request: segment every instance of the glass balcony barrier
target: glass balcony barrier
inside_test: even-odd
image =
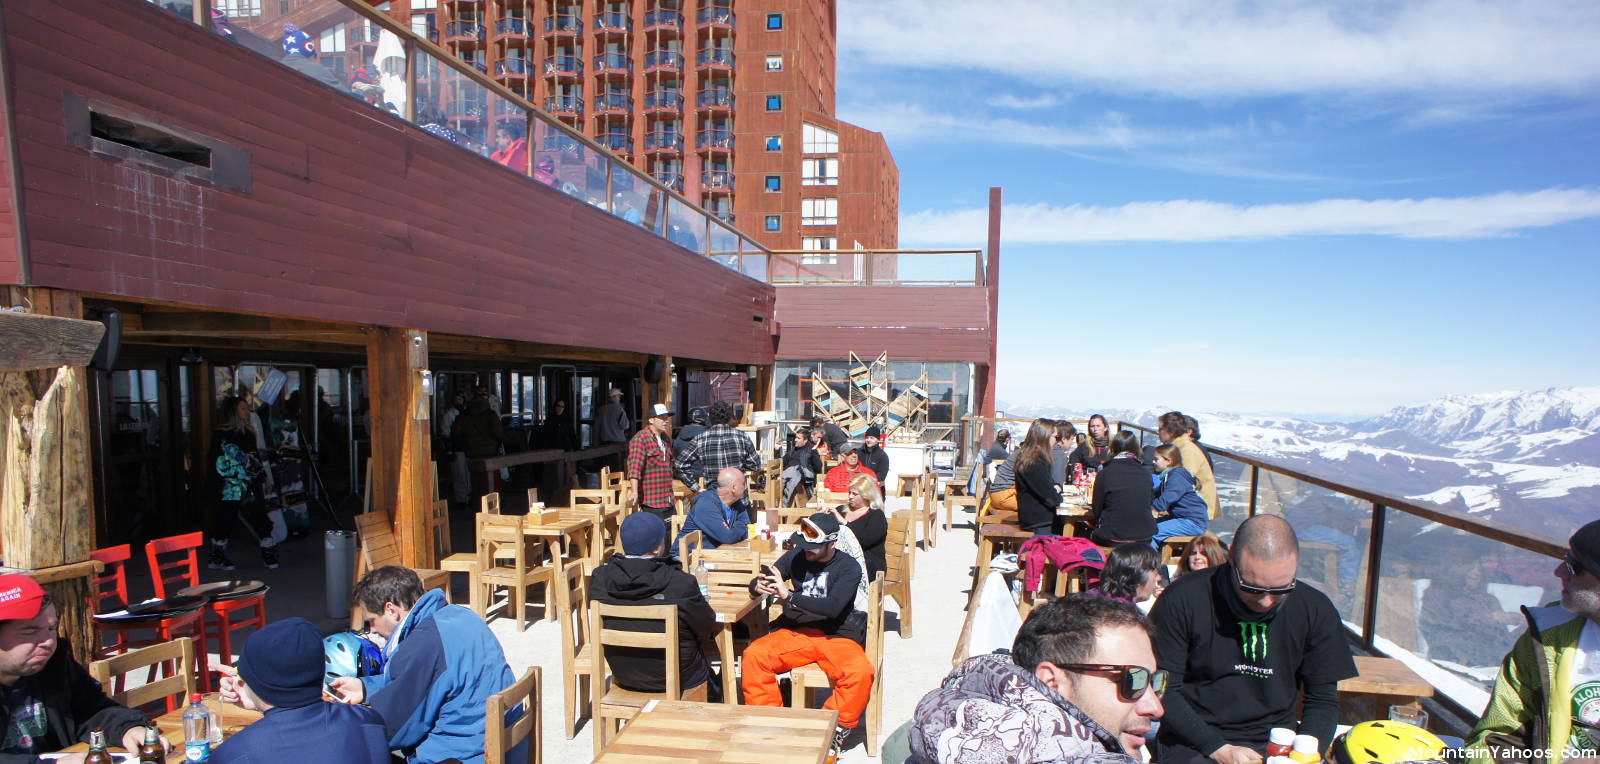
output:
[[[684,138],[682,134],[671,132],[652,132],[646,135],[645,147],[647,151],[652,150],[672,150],[681,151],[684,143]]]
[[[684,100],[681,93],[669,91],[654,91],[646,94],[644,101],[645,109],[662,108],[674,110],[681,110]]]
[[[711,148],[729,150],[734,149],[734,133],[730,130],[713,129],[698,131],[696,144],[698,148]]]
[[[701,91],[697,95],[697,105],[701,107],[709,107],[732,108],[734,104],[734,94],[731,90],[717,89]]]
[[[611,12],[596,15],[594,24],[597,31],[631,33],[632,29],[631,21],[626,13]]]
[[[734,186],[734,174],[730,171],[718,171],[714,170],[702,172],[702,186],[707,189],[732,190]],[[715,216],[717,211],[712,211]]]
[[[473,21],[454,21],[446,23],[444,34],[446,41],[459,40],[470,40],[483,41],[485,34],[485,28],[483,24]]]
[[[544,103],[545,111],[555,114],[574,115],[581,115],[583,111],[583,102],[581,98],[574,96],[554,96],[546,98]]]
[[[713,7],[700,10],[697,14],[697,24],[702,26],[709,25],[715,25],[733,27],[735,22],[734,12],[731,8],[721,7]]]
[[[614,72],[632,73],[632,64],[627,53],[618,53],[605,53],[597,55],[594,60],[595,74]]]
[[[661,184],[681,193],[684,186],[683,176],[679,173],[673,172],[657,171],[651,173],[652,177]],[[689,223],[679,222],[672,230],[681,230],[694,227]],[[676,243],[683,244],[683,242],[677,240],[669,233],[668,238]],[[681,214],[683,210],[675,210]],[[697,249],[697,247],[689,247],[685,248]]]
[[[532,73],[535,68],[531,62],[523,58],[506,58],[496,62],[495,69],[496,75],[504,75],[525,76]]]
[[[653,10],[647,12],[644,17],[644,25],[646,29],[661,28],[681,29],[683,25],[683,17],[680,12],[671,10]]]
[[[734,54],[732,50],[718,49],[698,51],[696,58],[696,64],[701,67],[708,66],[730,67],[734,66]]]
[[[380,29],[376,26],[364,25],[351,26],[346,30],[348,45],[376,45],[381,39]]]
[[[681,71],[683,66],[683,57],[680,53],[673,51],[647,51],[644,58],[644,67],[647,69],[664,68]]]
[[[668,172],[661,183],[610,152],[607,148],[628,149],[627,137],[620,131],[606,131],[599,142],[588,138],[505,91],[484,73],[489,67],[482,61],[464,62],[452,56],[438,57],[415,44],[428,36],[409,29],[360,0],[307,0],[296,7],[297,17],[316,20],[302,29],[279,18],[214,16],[201,26],[302,75],[415,125],[432,135],[638,225],[701,254],[710,255],[712,245],[730,268],[748,274],[764,274],[766,249],[682,197],[682,174]],[[317,42],[329,34],[375,42],[367,65],[348,68],[343,54],[319,55]],[[552,56],[540,61],[546,72],[582,73],[582,63],[577,56]],[[681,151],[684,137],[677,132],[657,131],[647,136],[647,144]],[[527,58],[510,56],[496,63],[496,72],[518,73],[529,69]],[[544,104],[552,110],[583,109],[583,99],[567,96],[548,99]],[[447,26],[446,34],[467,32],[481,39],[484,26],[473,20]],[[681,108],[682,95],[662,90],[646,98]],[[546,20],[577,25],[577,15],[570,13]],[[187,16],[173,5],[175,19],[194,24],[191,5]],[[727,245],[729,235],[737,239],[737,246]],[[737,249],[737,263],[728,254]]]
[[[773,252],[769,261],[770,283],[789,286],[817,285],[834,286],[984,286],[983,253],[977,250],[785,250]],[[801,218],[801,236],[809,236],[807,228],[828,231],[824,226],[836,224],[837,217]],[[826,215],[828,210],[812,210],[820,215]],[[807,221],[827,221],[811,224]]]
[[[524,36],[528,33],[527,29],[528,25],[526,20],[521,18],[514,18],[510,19],[500,19],[495,22],[495,33],[498,35],[511,35]]]
[[[543,22],[543,32],[548,33],[558,33],[581,34],[583,30],[583,23],[577,15],[552,15],[545,18]]]
[[[631,112],[633,105],[632,96],[625,93],[603,93],[595,97],[594,107],[597,112],[610,111],[616,111]]]
[[[631,136],[626,132],[605,132],[595,136],[595,140],[602,146],[611,151],[622,154],[630,154],[634,151]]]
[[[583,71],[583,62],[576,56],[554,56],[544,59],[544,73],[548,75],[555,74],[568,74],[581,75]]]

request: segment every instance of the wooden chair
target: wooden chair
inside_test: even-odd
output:
[[[448,516],[449,508],[448,500],[434,501],[433,511],[434,515],[436,552],[438,556],[440,569],[450,574],[460,573],[468,575],[469,587],[469,606],[476,612],[482,612],[482,605],[476,601],[478,589],[471,586],[471,574],[476,566],[476,552],[451,553],[450,533]],[[440,531],[442,525],[442,535]]]
[[[486,702],[485,764],[541,764],[542,760],[542,668],[533,665],[510,687],[489,697]],[[525,757],[519,761],[506,759],[507,754],[525,739],[528,743]],[[511,724],[504,724],[507,713],[521,705],[523,713]]]
[[[193,641],[186,636],[174,640],[133,650],[123,654],[92,662],[89,667],[89,674],[104,687],[112,687],[114,680],[131,671],[147,668],[153,671],[158,665],[166,668],[166,676],[126,691],[110,693],[110,698],[120,705],[135,709],[164,699],[167,713],[179,708],[196,689],[195,672],[195,650]]]
[[[1162,564],[1167,565],[1175,565],[1180,564],[1184,548],[1197,536],[1191,535],[1187,536],[1173,536],[1165,539],[1160,543]]]
[[[921,533],[926,548],[930,549],[936,546],[938,530],[937,513],[935,502],[935,496],[937,492],[937,478],[932,472],[925,472],[917,477],[913,500],[913,507],[922,525]]]
[[[544,583],[544,620],[554,620],[552,590],[554,583],[554,568],[543,563],[544,543],[530,542],[524,531],[527,517],[518,515],[494,515],[480,512],[476,517],[477,568],[472,579],[472,587],[478,590],[479,601],[485,609],[493,602],[493,592],[496,587],[509,587],[509,612],[514,618],[519,632],[526,629],[526,596],[528,587]],[[531,550],[539,559],[529,559]]]
[[[878,739],[881,733],[882,704],[884,681],[883,611],[884,573],[879,573],[869,585],[865,653],[875,672],[866,709],[861,722],[866,726],[865,748],[868,756],[878,756]],[[829,687],[830,680],[817,664],[813,663],[790,670],[792,708],[805,708],[808,700],[808,690]]]
[[[610,559],[611,553],[616,551],[616,535],[607,533],[607,511],[610,505],[594,503],[587,503],[560,510],[560,516],[565,519],[586,519],[590,523],[585,535],[585,543],[581,550],[569,549],[567,559],[583,561],[587,573],[592,573],[595,568]]]
[[[677,544],[679,553],[678,558],[682,563],[687,564],[691,559],[690,554],[692,550],[698,550],[702,543],[702,531],[696,530],[683,535],[678,538]]]
[[[652,699],[705,701],[709,681],[685,693],[680,690],[679,618],[677,605],[616,605],[592,601],[589,612],[593,671],[590,676],[595,750],[597,755],[618,731],[620,723],[632,719]],[[611,679],[605,656],[607,647],[663,650],[665,672],[664,691],[659,693],[638,692],[610,686]],[[661,621],[663,626],[661,633],[653,633],[605,628],[606,617]]]
[[[592,671],[592,657],[590,652],[589,622],[585,615],[588,598],[588,577],[580,563],[574,562],[564,566],[556,588],[557,616],[561,637],[563,684],[563,712],[567,740],[575,737],[577,717],[588,710],[591,702],[588,676]]]
[[[388,565],[401,565],[399,550],[393,535],[393,528],[388,515],[380,510],[357,515],[355,519],[361,547],[356,574],[357,578],[372,570]],[[449,582],[450,572],[442,569],[417,569],[413,570],[421,580],[424,591],[439,587],[443,590],[446,600],[450,600]],[[358,602],[352,606],[351,629],[359,630],[363,625]]]
[[[202,675],[199,682],[206,692],[211,688],[207,640],[216,639],[218,646],[218,663],[232,667],[233,655],[231,644],[232,633],[241,629],[265,627],[266,623],[264,606],[265,594],[230,600],[209,602],[202,610],[201,629],[203,635],[197,651],[206,657],[201,659]],[[204,542],[203,532],[197,532],[153,540],[146,543],[146,555],[156,596],[163,599],[169,596],[168,585],[174,585],[173,594],[180,588],[199,585],[197,551]]]
[[[434,550],[434,558],[441,560],[448,558],[452,551],[452,544],[448,500],[434,500],[429,515],[429,531]]]
[[[981,586],[989,571],[990,563],[996,553],[1003,549],[1020,550],[1022,544],[1032,538],[1033,534],[1018,527],[1014,520],[1010,523],[982,523],[977,526],[979,539],[973,587]]]
[[[975,513],[979,506],[979,498],[968,493],[966,487],[972,471],[973,467],[964,467],[955,470],[950,480],[945,483],[944,492],[945,517],[944,524],[944,530],[949,531],[953,523],[953,514],[956,507],[971,507]]]
[[[846,504],[848,500],[848,492],[838,492],[819,487],[817,494],[821,499],[824,506],[831,507]]]
[[[570,489],[570,503],[574,506],[582,504],[619,504],[620,500],[615,489]]]
[[[707,585],[746,586],[759,573],[760,553],[752,549],[720,549],[697,549],[690,552],[690,561],[685,568],[692,571],[700,562],[707,566]]]
[[[480,497],[480,512],[492,514],[501,514],[500,496],[498,492],[489,492]]]
[[[911,583],[914,565],[914,531],[912,527],[913,515],[906,511],[899,511],[890,516],[884,545],[885,553],[885,569],[882,587],[884,595],[893,597],[899,608],[899,635],[906,640],[912,637],[912,596]]]

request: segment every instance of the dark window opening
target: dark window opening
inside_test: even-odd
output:
[[[174,135],[155,127],[137,123],[95,111],[90,111],[90,132],[93,137],[133,148],[142,151],[167,157],[196,166],[210,168],[212,164],[212,148]]]

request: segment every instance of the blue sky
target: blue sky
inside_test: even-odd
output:
[[[1000,396],[1004,401],[1084,408],[1175,406],[1186,409],[1357,416],[1449,394],[1596,384],[1600,348],[1600,3],[1547,0],[1344,2],[1181,0],[1141,3],[1056,0],[840,0],[839,116],[886,134],[901,172],[902,247],[982,246],[988,186],[1005,188],[1000,321]]]

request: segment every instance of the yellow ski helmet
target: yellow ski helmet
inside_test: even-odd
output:
[[[1382,764],[1399,764],[1399,762],[1433,760],[1442,758],[1446,745],[1440,738],[1415,725],[1399,721],[1377,720],[1357,724],[1334,742],[1333,751],[1336,764],[1366,764],[1373,761]]]

